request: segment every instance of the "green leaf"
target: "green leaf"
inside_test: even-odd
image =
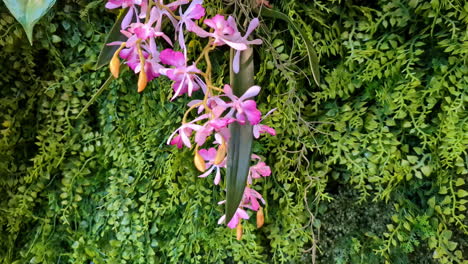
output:
[[[457,192],[458,197],[462,198],[468,196],[468,192],[464,190],[461,189],[460,188]]]
[[[229,126],[231,137],[229,143],[227,162],[226,185],[226,223],[229,223],[241,202],[245,188],[249,171],[251,151],[253,138],[253,128],[250,124],[240,125],[236,122]],[[231,65],[230,74],[231,84],[234,94],[239,97],[249,88],[254,84],[254,73],[253,50],[251,47],[246,50],[241,52],[240,57],[240,64],[239,71],[236,75],[232,68],[232,64],[234,52],[231,48]]]
[[[460,178],[458,178],[455,184],[457,187],[460,186],[464,185],[465,183],[464,179]]]
[[[308,57],[311,70],[315,82],[319,87],[320,83],[319,61],[315,50],[312,43],[308,37],[308,34],[299,27],[290,17],[283,13],[263,6],[260,10],[260,15],[266,17],[280,19],[288,23],[293,29],[297,31],[302,38],[304,40]]]
[[[127,38],[120,32],[121,28],[121,24],[128,10],[124,8],[120,13],[117,19],[112,28],[108,34],[106,38],[105,43],[102,48],[98,57],[95,67],[96,70],[108,64],[119,47],[120,46],[107,46],[106,44],[111,42],[118,41],[123,41]]]
[[[22,25],[32,46],[33,38],[33,31],[34,25],[38,22],[41,17],[45,15],[50,8],[55,4],[55,0],[3,0],[8,9],[21,25]]]

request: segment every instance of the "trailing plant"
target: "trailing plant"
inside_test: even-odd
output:
[[[260,125],[261,113],[256,107],[256,102],[250,99],[259,93],[261,87],[253,85],[253,55],[249,45],[258,45],[262,43],[261,39],[247,40],[259,23],[257,17],[251,21],[244,36],[240,33],[233,17],[229,16],[227,20],[223,16],[218,14],[212,18],[204,20],[204,24],[211,28],[210,32],[204,30],[195,23],[205,15],[205,10],[202,5],[203,0],[195,0],[183,8],[189,1],[176,1],[166,5],[160,1],[133,0],[129,1],[109,0],[105,6],[110,9],[127,8],[126,14],[119,17],[120,32],[126,37],[126,41],[118,41],[107,44],[119,47],[114,53],[109,65],[112,75],[117,79],[120,71],[120,57],[138,76],[138,92],[142,92],[150,81],[160,76],[165,76],[174,81],[172,86],[174,93],[171,100],[184,94],[192,96],[193,92],[201,89],[204,94],[203,99],[189,102],[189,108],[183,116],[181,127],[171,134],[167,142],[180,148],[184,147],[193,148],[189,138],[195,133],[194,165],[202,173],[199,177],[206,177],[216,171],[214,184],[219,185],[221,176],[221,169],[227,166],[228,170],[226,177],[226,200],[219,203],[226,203],[226,214],[220,218],[219,223],[226,222],[228,227],[237,229],[237,239],[242,237],[241,220],[250,218],[243,208],[248,208],[257,212],[257,226],[261,227],[263,223],[262,209],[258,201],[265,203],[263,197],[251,187],[252,180],[271,175],[270,168],[256,155],[252,155],[252,159],[258,160],[256,165],[249,167],[253,135],[257,138],[263,133],[275,134],[275,130],[265,125]],[[232,87],[226,84],[220,89],[214,81],[217,76],[212,76],[212,62],[209,54],[216,48],[227,44],[233,49],[231,61],[231,77]],[[189,64],[185,32],[192,32],[202,38],[209,38],[208,42],[194,62]],[[164,23],[171,24],[174,30],[174,34],[181,52],[169,48],[163,49],[163,44],[174,46],[162,27]],[[200,150],[210,138],[217,148],[209,147]],[[192,110],[197,110],[198,116],[191,121],[187,120]],[[205,63],[204,73],[198,68],[203,58]],[[109,36],[117,38],[114,27]],[[173,12],[178,9],[178,16]],[[101,58],[106,56],[101,52]]]

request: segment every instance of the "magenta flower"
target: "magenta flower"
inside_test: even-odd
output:
[[[176,28],[178,31],[178,39],[180,47],[186,52],[185,38],[183,29],[185,24],[185,28],[189,31],[191,31],[195,24],[193,20],[197,20],[205,15],[205,10],[201,4],[203,3],[203,0],[193,0],[187,9],[183,13],[181,8],[179,8],[180,19]]]
[[[121,30],[121,34],[122,33],[128,37],[128,39],[126,42],[126,47],[130,47],[135,45],[137,41],[137,40],[141,40],[146,41],[146,40],[158,37],[162,37],[164,39],[172,46],[172,42],[170,38],[162,32],[156,31],[156,30],[152,25],[152,23],[149,23],[145,24],[137,22],[138,23],[132,23],[129,28],[128,30]]]
[[[177,52],[170,49],[166,49],[161,52],[159,57],[162,63],[170,65],[176,68],[169,68],[160,70],[160,73],[166,75],[170,79],[174,81],[172,86],[174,91],[174,95],[171,100],[178,96],[187,93],[190,97],[194,91],[196,91],[202,88],[202,90],[206,90],[206,86],[199,76],[195,74],[201,72],[194,63],[190,66],[187,66],[186,58],[182,52]]]
[[[249,184],[252,184],[252,178],[255,179],[257,179],[263,177],[261,176],[266,177],[271,175],[271,170],[269,166],[267,166],[265,162],[261,161],[261,158],[258,156],[254,154],[252,154],[252,159],[257,159],[258,161],[258,163],[257,164],[250,167],[249,171],[248,180],[247,180]]]
[[[238,224],[241,218],[242,219],[249,219],[249,217],[246,211],[240,208],[238,208],[230,221],[227,225],[229,228],[234,229]],[[218,224],[221,224],[225,222],[225,220],[226,216],[224,215],[218,220]],[[226,202],[224,201],[221,202],[217,204],[220,204]]]
[[[193,131],[198,131],[201,127],[202,126],[195,124],[195,123],[204,119],[208,118],[209,116],[208,114],[204,114],[195,119],[188,123],[184,124],[171,134],[167,142],[167,144],[173,145],[182,146],[182,144],[188,147],[189,148],[191,148],[191,143],[189,138],[191,135]],[[178,136],[174,136],[177,134],[178,132]]]
[[[225,160],[219,164],[216,165],[214,164],[217,152],[216,148],[211,148],[207,150],[205,149],[201,149],[200,148],[199,153],[205,161],[207,161],[206,165],[208,169],[204,174],[197,176],[203,178],[208,176],[209,175],[216,169],[216,173],[214,181],[214,185],[218,185],[221,179],[220,168],[224,168],[226,166],[226,162]]]
[[[277,135],[275,129],[272,128],[266,125],[260,124],[260,123],[253,126],[253,136],[258,139],[260,136],[260,134],[268,133],[273,136]],[[276,108],[271,110],[260,120],[260,122],[262,121],[269,115],[276,110]]]
[[[233,41],[247,45],[261,45],[262,43],[262,39],[248,40],[248,38],[254,30],[258,27],[259,23],[259,22],[258,18],[254,18],[249,24],[247,31],[244,36],[240,37],[240,33],[234,35],[239,37],[237,39],[233,39]],[[242,50],[237,49],[233,59],[233,70],[236,74],[237,73],[239,72],[240,56],[240,51]],[[238,32],[236,24],[233,18],[229,16],[228,20],[231,27],[234,27],[235,31]]]
[[[142,0],[110,0],[106,3],[105,7],[109,9],[122,8],[132,7],[135,5],[140,5],[142,4]]]
[[[230,112],[225,117],[231,117],[236,111],[236,118],[239,123],[244,124],[246,119],[251,123],[249,124],[255,125],[259,123],[261,118],[261,112],[257,109],[255,100],[244,100],[256,96],[259,92],[261,88],[258,86],[252,86],[239,98],[233,94],[232,90],[230,86],[226,84],[224,88],[225,95],[230,98],[232,102],[226,105],[231,108]]]
[[[265,200],[263,199],[262,195],[255,190],[248,187],[246,187],[244,191],[243,197],[242,206],[250,209],[256,211],[258,211],[260,207],[260,205],[258,201],[259,200],[264,204],[265,204]]]
[[[218,132],[221,131],[225,128],[230,124],[236,121],[232,118],[216,118],[209,121],[202,126],[197,132],[195,136],[195,141],[198,146],[202,146],[205,142],[208,136],[209,137],[214,131]]]
[[[207,37],[212,37],[214,40],[212,45],[221,46],[226,44],[233,48],[237,50],[243,50],[247,49],[247,45],[244,43],[239,43],[233,40],[239,39],[241,34],[234,29],[222,15],[217,15],[210,19],[205,19],[204,23],[215,31],[211,33],[206,31],[199,27],[194,24],[192,26],[191,31],[195,33],[200,37],[206,38]]]

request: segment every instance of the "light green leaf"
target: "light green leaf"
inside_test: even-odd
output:
[[[227,162],[226,185],[226,223],[228,223],[234,215],[238,207],[241,202],[246,184],[249,171],[251,151],[253,138],[253,128],[250,124],[240,125],[236,122],[229,126],[231,135],[229,143]],[[234,94],[240,97],[249,88],[254,84],[254,73],[253,50],[251,47],[246,50],[241,52],[239,72],[235,74],[232,67],[234,52],[231,48],[231,66],[230,74],[231,84]]]
[[[33,31],[34,25],[38,22],[41,17],[45,15],[50,8],[55,4],[55,0],[3,0],[8,9],[21,25],[22,25],[32,46],[33,38]]]

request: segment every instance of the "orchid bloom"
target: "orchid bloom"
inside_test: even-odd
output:
[[[261,159],[258,155],[252,154],[252,159],[257,159],[258,163],[257,164],[250,167],[247,182],[252,185],[252,179],[258,179],[262,177],[267,177],[271,175],[271,170],[269,166],[267,166],[265,162],[261,161]]]
[[[162,32],[156,31],[154,27],[152,27],[151,23],[142,23],[136,22],[138,23],[133,23],[130,25],[128,30],[121,30],[121,33],[128,37],[128,39],[126,42],[126,46],[129,47],[133,46],[138,42],[136,41],[141,40],[145,41],[151,38],[161,37],[166,40],[168,44],[172,46],[172,42],[169,37]]]
[[[264,125],[259,123],[253,126],[253,135],[257,140],[260,136],[260,134],[268,133],[269,134],[275,137],[276,133],[275,129],[272,128],[266,125]],[[271,110],[266,114],[263,117],[260,121],[260,122],[262,121],[269,115],[276,110],[276,108]]]
[[[201,18],[205,15],[205,10],[202,5],[203,0],[193,0],[187,9],[183,13],[181,8],[179,8],[180,18],[177,26],[178,34],[178,39],[180,47],[186,54],[186,49],[184,33],[183,29],[185,24],[185,26],[188,31],[191,31],[195,24],[192,20],[197,20]]]
[[[109,9],[122,8],[132,7],[135,5],[140,5],[142,4],[142,0],[108,0],[108,1],[105,6],[105,7]]]
[[[225,95],[230,98],[233,102],[226,104],[231,108],[230,112],[225,117],[231,117],[236,111],[236,118],[239,123],[244,124],[247,118],[251,125],[255,125],[259,123],[261,119],[261,112],[257,109],[255,100],[245,100],[247,99],[256,96],[259,92],[261,88],[258,86],[252,86],[239,98],[233,94],[232,90],[230,86],[226,84],[224,88]]]
[[[182,125],[175,131],[171,134],[167,142],[167,144],[173,145],[177,145],[180,149],[182,146],[182,144],[189,148],[193,147],[192,146],[189,138],[191,135],[193,131],[195,131],[199,130],[202,126],[195,124],[195,123],[204,119],[208,118],[208,114],[204,114],[190,122]],[[178,136],[174,136],[177,134],[178,132]]]
[[[248,45],[259,45],[263,44],[261,39],[257,39],[249,41],[248,38],[254,30],[258,27],[259,23],[259,22],[258,18],[254,18],[249,24],[248,28],[244,36],[242,37],[239,36],[237,39],[233,40],[235,42],[242,43]],[[236,73],[240,72],[239,71],[240,57],[240,51],[242,50],[237,49],[233,59],[233,71]],[[233,18],[229,16],[228,20],[229,24],[238,32],[236,24]]]
[[[265,204],[265,200],[263,199],[262,195],[255,190],[248,187],[246,187],[244,191],[242,205],[245,207],[250,209],[254,211],[258,211],[260,207],[260,205],[258,201],[259,200],[264,204]]]
[[[232,229],[236,228],[239,223],[240,219],[249,219],[249,217],[246,211],[240,208],[238,208],[230,221],[227,225],[228,227]],[[226,215],[224,215],[218,220],[218,224],[221,224],[225,222]],[[217,204],[221,204],[225,202],[226,201],[223,201],[221,202]]]
[[[214,185],[218,185],[221,179],[220,167],[221,168],[227,167],[226,166],[226,161],[224,160],[219,164],[214,164],[217,153],[217,151],[215,148],[211,148],[207,150],[205,149],[201,149],[200,148],[199,153],[207,163],[206,162],[207,170],[207,171],[201,175],[197,176],[203,178],[208,176],[209,175],[216,169],[216,174],[214,180]]]
[[[234,49],[239,50],[246,50],[248,46],[244,43],[240,43],[232,40],[240,39],[240,33],[235,31],[237,30],[231,26],[225,18],[221,15],[217,15],[212,18],[204,20],[204,23],[215,31],[211,33],[206,31],[194,24],[190,30],[195,33],[200,37],[206,38],[207,37],[212,37],[214,40],[213,45],[217,46],[221,46],[226,44]]]
[[[206,86],[202,80],[195,74],[201,72],[194,64],[187,66],[186,58],[182,52],[178,52],[170,49],[166,49],[161,52],[159,57],[162,63],[176,67],[174,68],[162,69],[159,73],[166,75],[170,79],[174,81],[172,86],[174,91],[174,95],[171,100],[180,95],[187,93],[190,97],[194,91],[201,89],[206,90]]]

